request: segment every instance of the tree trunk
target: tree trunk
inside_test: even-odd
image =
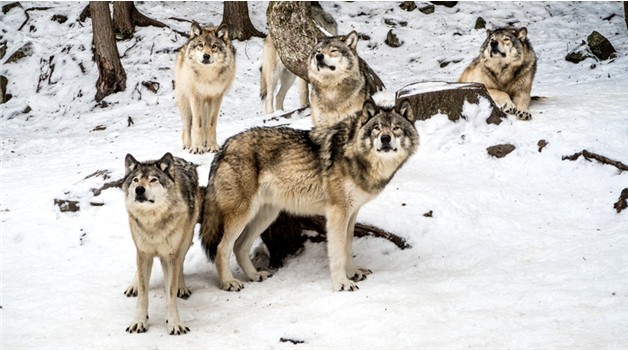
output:
[[[313,48],[318,40],[324,38],[325,34],[316,26],[312,18],[310,3],[302,1],[274,1],[269,4],[267,11],[267,16],[269,33],[273,39],[276,49],[283,63],[290,71],[304,80],[308,81],[307,66],[308,58]]]
[[[127,39],[133,37],[135,26],[144,26],[167,27],[164,23],[157,21],[146,16],[139,12],[136,8],[133,1],[113,1],[113,24],[114,32],[119,39]]]
[[[126,74],[120,61],[118,49],[114,38],[112,22],[110,15],[108,2],[91,1],[90,4],[90,11],[92,19],[93,41],[95,48],[95,60],[99,70],[99,77],[96,83],[97,92],[95,98],[97,103],[110,94],[125,90],[126,86]]]
[[[264,38],[265,34],[257,30],[253,25],[250,19],[248,9],[248,2],[242,1],[225,1],[223,9],[223,19],[221,24],[227,25],[229,32],[229,38],[241,41],[247,40],[253,36]]]

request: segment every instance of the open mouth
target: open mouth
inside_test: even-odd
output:
[[[140,203],[142,203],[147,202],[147,201],[151,203],[155,203],[154,200],[149,200],[143,195],[136,195],[136,196],[135,200]]]
[[[319,72],[321,69],[322,68],[328,68],[332,71],[335,71],[336,67],[335,66],[331,66],[327,65],[324,63],[319,61],[318,63],[317,61],[317,68]]]
[[[388,145],[382,145],[382,147],[378,149],[377,148],[377,152],[386,152],[384,153],[393,152],[397,152],[397,148],[393,148],[392,146]]]
[[[506,57],[506,53],[499,51],[500,50],[496,48],[492,48],[490,52],[492,58],[495,55],[499,55],[504,58]]]

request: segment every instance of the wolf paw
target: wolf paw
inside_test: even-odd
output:
[[[192,294],[191,290],[187,287],[183,286],[185,287],[179,288],[178,287],[177,293],[177,297],[183,299],[188,299],[191,295]]]
[[[207,146],[206,149],[207,152],[214,153],[220,151],[220,146],[216,144],[211,144]]]
[[[205,153],[205,151],[204,147],[195,147],[193,146],[189,148],[189,152],[193,154],[201,154]]]
[[[355,282],[358,282],[363,280],[367,278],[368,275],[372,274],[372,271],[368,269],[364,268],[358,268],[352,273],[348,274],[349,279],[350,279]]]
[[[515,107],[509,106],[511,107],[505,106],[502,109],[503,112],[509,114],[516,116],[518,119],[523,120],[528,120],[532,119],[532,117],[530,113],[526,111],[520,110]]]
[[[131,285],[125,290],[124,294],[128,297],[137,297],[138,293],[138,290],[136,286],[135,285]]]
[[[238,281],[234,279],[235,280],[223,281],[221,284],[221,289],[228,291],[233,291],[238,292],[244,288],[244,285],[242,284]]]
[[[356,284],[349,280],[347,280],[347,281],[339,283],[335,286],[335,290],[340,291],[355,291],[359,290],[359,288]]]
[[[126,332],[131,333],[144,333],[146,332],[148,328],[146,322],[139,321],[132,324],[128,327],[126,328]]]
[[[169,325],[168,327],[168,331],[170,335],[179,335],[186,334],[191,331],[190,330],[189,328],[181,324],[176,324],[178,325]]]
[[[258,273],[254,275],[251,279],[253,281],[261,282],[273,276],[272,275],[270,272],[266,271],[258,271]]]

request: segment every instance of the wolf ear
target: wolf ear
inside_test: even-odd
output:
[[[216,37],[223,40],[224,41],[228,41],[229,39],[229,37],[228,28],[226,24],[221,24],[217,30],[216,33]]]
[[[129,175],[139,164],[139,163],[131,154],[127,154],[125,158],[125,177]]]
[[[490,37],[493,32],[492,30],[488,29],[487,29],[486,33],[488,38],[489,37]]]
[[[363,106],[362,113],[362,118],[365,122],[366,121],[370,119],[377,114],[377,109],[375,105],[374,105],[372,101],[366,101]]]
[[[343,38],[343,40],[352,50],[356,50],[358,40],[359,40],[358,34],[354,31],[353,31],[347,35]]]
[[[413,118],[415,118],[413,110],[411,103],[407,100],[404,100],[398,108],[398,113],[403,117],[413,123],[415,119]]]
[[[174,159],[171,153],[168,152],[159,160],[157,164],[160,169],[164,172],[167,173],[174,181]]]
[[[191,27],[190,32],[189,39],[193,39],[196,37],[201,35],[202,29],[199,24],[195,21],[193,21]]]
[[[517,32],[517,36],[520,41],[525,41],[527,36],[527,28],[525,27],[521,27]]]

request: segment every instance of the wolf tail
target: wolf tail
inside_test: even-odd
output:
[[[222,215],[218,206],[213,186],[212,184],[208,184],[206,192],[204,197],[204,201],[201,224],[200,237],[201,245],[207,256],[210,261],[214,261],[217,253],[217,247],[221,240],[223,235],[224,227],[222,220]]]

